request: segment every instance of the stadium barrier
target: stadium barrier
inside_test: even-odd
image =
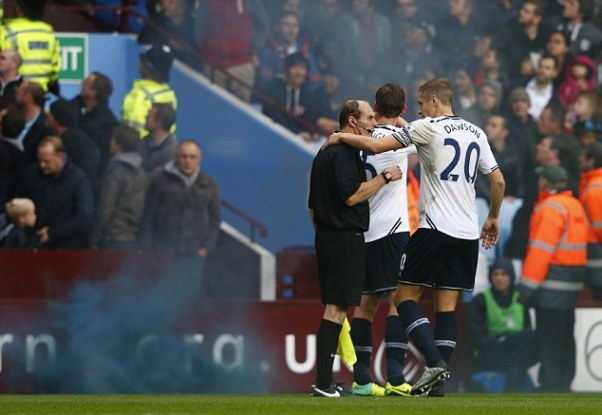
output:
[[[227,289],[231,297],[218,300],[191,297],[188,287],[165,275],[169,265],[169,255],[162,253],[121,252],[82,250],[62,251],[1,250],[0,259],[0,392],[47,393],[55,392],[78,393],[243,392],[255,393],[290,392],[307,392],[315,373],[315,333],[324,309],[318,299],[294,299],[271,301],[240,297],[234,286]],[[574,391],[602,392],[602,309],[588,302],[576,312],[577,374],[573,386]],[[471,354],[468,346],[467,305],[462,303],[458,311],[459,330],[458,345],[453,358],[448,390],[453,392],[467,385],[472,373]],[[385,307],[381,307],[375,322],[373,378],[382,383],[385,379],[384,333]],[[410,379],[418,378],[423,365],[422,358],[411,348],[405,371]],[[350,385],[352,372],[337,360],[335,364],[335,378]],[[422,303],[430,311],[432,304],[429,299]]]

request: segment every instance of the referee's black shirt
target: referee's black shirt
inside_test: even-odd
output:
[[[364,167],[358,150],[346,144],[337,144],[329,147],[325,150],[319,150],[313,161],[311,173],[309,198],[308,207],[314,211],[314,220],[318,228],[322,230],[352,230],[366,232],[369,226],[369,205],[367,200],[350,207],[344,202],[356,192],[365,178]]]

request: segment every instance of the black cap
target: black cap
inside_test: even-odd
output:
[[[70,102],[64,99],[59,99],[50,104],[49,111],[56,121],[62,126],[69,128],[73,127],[76,124],[78,115],[75,106]]]
[[[44,8],[46,0],[16,0],[18,4],[27,17],[34,20],[42,20],[44,12]]]
[[[155,78],[160,81],[165,82],[169,82],[169,74],[174,58],[172,51],[168,45],[153,44],[151,48],[145,53],[140,55],[140,59],[152,72]]]

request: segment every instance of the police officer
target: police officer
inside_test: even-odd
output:
[[[139,71],[142,79],[135,80],[132,88],[123,100],[121,115],[122,121],[134,128],[138,130],[142,137],[147,135],[148,131],[144,129],[147,116],[152,107],[153,103],[167,103],[172,105],[175,110],[177,107],[177,100],[175,92],[168,86],[169,78],[169,74],[174,58],[170,48],[166,45],[154,45],[145,53],[140,55],[140,64]],[[170,132],[175,133],[175,123]]]
[[[24,78],[42,85],[44,91],[50,91],[58,95],[58,75],[61,68],[61,61],[59,51],[59,44],[53,27],[49,24],[42,21],[45,0],[16,0],[14,12],[15,18],[8,20],[4,26],[0,27],[0,50],[13,49],[17,50],[22,60],[20,71]]]

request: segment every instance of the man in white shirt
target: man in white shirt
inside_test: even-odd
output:
[[[558,75],[558,61],[554,56],[548,55],[543,55],[539,61],[536,75],[526,84],[525,89],[530,99],[530,107],[528,112],[534,119],[538,120],[546,105],[555,97],[554,80]]]
[[[420,227],[411,237],[402,260],[401,274],[395,294],[395,303],[406,333],[425,357],[427,368],[411,390],[415,394],[423,394],[450,375],[448,363],[454,348],[457,332],[455,310],[462,291],[473,291],[478,254],[478,240],[480,235],[484,248],[491,248],[497,243],[499,235],[499,212],[504,192],[504,179],[491,152],[486,135],[480,128],[452,114],[452,89],[448,80],[433,79],[420,86],[418,93],[419,113],[425,118],[410,123],[401,130],[378,140],[344,133],[336,133],[330,136],[327,145],[342,141],[352,146],[376,153],[416,145],[421,165]],[[474,184],[478,171],[488,176],[491,184],[491,202],[489,214],[480,232],[478,228]],[[424,312],[417,304],[425,287],[434,287],[436,323],[434,336]]]

